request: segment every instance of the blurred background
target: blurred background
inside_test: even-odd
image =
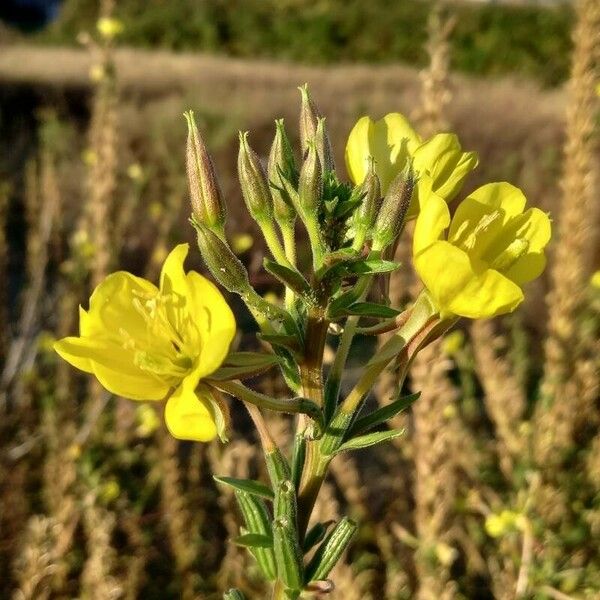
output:
[[[182,112],[192,107],[212,153],[228,205],[230,238],[260,292],[277,297],[282,290],[260,269],[264,252],[253,221],[246,215],[236,177],[237,130],[250,130],[252,146],[266,159],[274,132],[274,118],[284,117],[293,142],[298,140],[299,85],[307,82],[329,126],[340,175],[345,177],[343,154],[347,135],[357,117],[399,111],[409,115],[422,135],[451,130],[459,134],[464,149],[478,151],[481,163],[466,185],[466,193],[485,182],[507,180],[523,188],[530,202],[552,213],[555,234],[547,272],[531,288],[519,313],[495,321],[466,324],[444,342],[429,348],[415,365],[407,386],[423,394],[410,413],[396,419],[409,435],[363,457],[337,457],[316,513],[322,521],[347,513],[360,521],[361,529],[346,561],[334,572],[336,599],[514,599],[557,600],[600,599],[599,274],[598,216],[598,70],[600,62],[600,1],[562,1],[278,0],[0,0],[0,340],[0,598],[163,599],[219,598],[231,586],[242,588],[250,599],[267,597],[246,552],[223,540],[237,534],[238,520],[233,497],[213,483],[211,474],[260,477],[264,469],[245,416],[232,405],[235,429],[229,445],[177,443],[164,432],[159,407],[114,399],[53,355],[51,341],[77,331],[77,307],[108,272],[122,268],[155,280],[167,251],[182,239],[192,242],[184,161],[186,130]],[[408,268],[396,274],[389,293],[394,306],[409,302],[415,286]],[[252,322],[232,297],[240,328],[239,345],[252,349]],[[387,373],[370,401],[386,404],[395,392],[394,374]],[[360,338],[351,359],[350,380],[375,341]],[[272,373],[255,382],[267,392],[286,394],[280,380]],[[292,424],[281,416],[270,421],[282,444],[289,440]],[[191,251],[187,267],[203,270],[198,253]],[[398,259],[408,265],[409,239],[398,249]]]

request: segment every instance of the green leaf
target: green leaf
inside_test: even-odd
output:
[[[404,429],[398,429],[394,430],[388,430],[379,432],[375,432],[352,438],[342,444],[335,453],[337,454],[346,451],[363,449],[380,443],[389,441],[402,435],[404,435],[405,431]]]
[[[273,548],[273,542],[272,538],[265,535],[253,533],[247,533],[234,539],[234,543],[239,546],[250,548]]]
[[[217,482],[231,487],[237,490],[251,494],[251,495],[267,499],[272,501],[274,498],[274,493],[269,487],[262,483],[254,480],[246,479],[241,479],[226,477],[213,476],[213,479]]]
[[[259,333],[256,337],[274,346],[281,347],[294,353],[299,352],[301,348],[297,336],[293,335],[265,334]]]
[[[348,433],[348,437],[351,438],[370,430],[384,423],[406,409],[419,398],[421,392],[419,392],[398,399],[386,406],[381,407],[368,415],[358,419],[351,428]]]
[[[328,524],[329,526],[332,522],[325,524],[318,522],[312,527],[308,531],[305,536],[303,544],[303,551],[306,555],[314,546],[322,541],[325,536],[327,532]]]
[[[365,259],[350,264],[345,267],[349,274],[363,275],[372,274],[376,274],[392,272],[400,267],[402,263],[380,259]]]
[[[272,260],[267,258],[263,259],[263,265],[265,270],[282,282],[286,286],[295,292],[300,295],[305,295],[310,294],[311,290],[310,284],[306,280],[300,272],[295,269],[291,269]]]
[[[305,584],[312,581],[324,579],[330,572],[337,563],[348,546],[357,529],[357,524],[345,516],[334,528],[319,547],[308,565],[306,569],[305,580]]]
[[[346,315],[346,309],[353,304],[355,304],[362,295],[362,289],[359,289],[359,286],[355,286],[340,295],[330,302],[327,311],[327,317],[330,319],[335,319]]]
[[[392,318],[400,314],[400,311],[384,305],[371,302],[356,302],[345,309],[346,314],[376,318]]]
[[[271,354],[252,352],[237,352],[229,355],[221,367],[210,376],[211,379],[221,380],[246,379],[262,374],[282,361],[278,356]]]

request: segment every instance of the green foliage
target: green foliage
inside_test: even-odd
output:
[[[387,63],[400,61],[419,66],[425,63],[426,24],[430,3],[411,0],[390,3],[385,0],[322,0],[316,3],[305,0],[204,0],[200,2],[125,0],[118,3],[117,14],[125,23],[124,43],[142,47],[159,47],[177,50],[199,50],[245,57],[268,57],[312,63],[366,62]],[[567,78],[572,10],[566,5],[553,8],[460,5],[452,8],[458,17],[452,43],[453,62],[456,69],[476,75],[496,75],[510,73],[533,77],[548,85],[554,85]],[[66,0],[59,22],[41,36],[43,40],[59,43],[73,43],[80,29],[93,29],[98,4],[93,0]]]

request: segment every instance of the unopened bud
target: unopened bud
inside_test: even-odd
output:
[[[280,223],[292,223],[296,216],[296,211],[287,191],[283,179],[292,184],[297,186],[298,175],[294,157],[289,140],[286,133],[283,119],[275,120],[276,128],[275,137],[271,148],[268,163],[268,176],[271,187],[271,192],[273,200],[273,208],[275,219]]]
[[[356,209],[354,216],[354,226],[357,236],[361,236],[372,230],[378,212],[381,205],[381,189],[380,182],[375,170],[374,159],[370,157],[368,170],[360,189],[362,197],[361,203]]]
[[[249,212],[253,219],[259,222],[272,219],[273,206],[271,194],[267,178],[258,156],[248,143],[248,132],[240,132],[239,136],[238,173],[243,196]]]
[[[403,229],[405,219],[412,197],[415,186],[415,179],[412,164],[409,163],[402,172],[397,175],[390,185],[384,198],[374,226],[373,241],[373,250],[383,250],[394,242]]]
[[[316,219],[322,198],[322,171],[315,144],[311,142],[308,145],[307,153],[300,172],[298,189],[299,199],[299,206],[305,214],[311,214]]]
[[[217,233],[220,237],[224,237],[224,227],[226,216],[225,208],[211,158],[197,128],[192,110],[184,113],[188,125],[188,136],[186,152],[187,173],[190,188],[192,211],[197,221]]]
[[[317,124],[315,140],[317,151],[324,173],[329,172],[333,172],[335,168],[331,143],[327,131],[325,123],[325,118],[319,117],[317,119]]]
[[[248,274],[245,268],[229,247],[226,242],[207,227],[200,223],[192,222],[197,232],[198,246],[203,259],[214,279],[230,292],[245,295],[250,289]]]
[[[310,141],[316,139],[317,129],[317,120],[321,116],[316,106],[310,96],[308,89],[308,84],[298,88],[301,93],[301,100],[300,121],[299,125],[301,149],[302,155],[306,152]]]

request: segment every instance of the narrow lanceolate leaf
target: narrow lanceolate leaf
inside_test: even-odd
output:
[[[261,334],[256,336],[275,347],[283,348],[292,352],[299,352],[301,348],[298,338],[294,335]]]
[[[256,549],[273,548],[273,541],[271,537],[265,535],[252,533],[247,533],[234,539],[234,543],[239,546]]]
[[[345,309],[346,314],[376,318],[392,318],[400,314],[400,311],[384,305],[370,302],[356,302]]]
[[[305,583],[325,579],[330,572],[339,560],[346,549],[357,528],[357,524],[345,516],[335,527],[319,547],[317,551],[307,567],[306,572]]]
[[[409,407],[419,398],[421,392],[419,392],[398,399],[386,406],[381,407],[368,415],[358,419],[353,425],[347,435],[348,438],[352,438],[362,434],[384,423]]]
[[[272,501],[274,499],[274,495],[271,489],[263,483],[254,480],[244,479],[240,479],[228,477],[223,477],[213,476],[214,481],[230,486],[236,490],[243,492]]]
[[[282,361],[278,356],[271,354],[252,352],[237,352],[229,355],[221,367],[211,374],[211,379],[222,380],[247,379],[262,374]]]
[[[299,487],[302,474],[306,451],[306,437],[301,433],[295,435],[291,465],[291,479],[296,489],[300,488]]]
[[[236,490],[235,495],[246,526],[242,533],[245,535],[254,534],[268,539],[272,539],[272,531],[270,521],[270,516],[267,510],[265,503],[262,499],[243,491]],[[255,558],[263,576],[266,580],[271,581],[275,580],[277,573],[277,569],[273,547],[249,546],[248,550]]]
[[[299,295],[309,294],[311,292],[311,288],[309,284],[300,272],[294,269],[291,269],[265,257],[263,264],[265,270],[278,279],[285,285],[290,288]]]
[[[355,304],[361,296],[363,290],[358,287],[360,286],[354,286],[353,288],[341,294],[330,303],[327,310],[327,317],[330,319],[334,319],[346,315],[346,309],[353,304]]]
[[[346,451],[366,448],[380,443],[389,441],[404,434],[406,430],[402,429],[397,429],[395,430],[388,430],[379,432],[375,432],[355,437],[346,441],[337,449],[336,454]]]
[[[387,273],[397,270],[402,264],[398,262],[380,259],[367,259],[348,264],[345,268],[349,274],[361,275]]]
[[[306,533],[303,544],[303,551],[306,555],[314,546],[322,541],[327,531],[327,525],[319,522],[317,523]]]
[[[277,519],[284,519],[291,524],[294,529],[296,528],[296,495],[295,488],[291,480],[287,479],[282,481],[281,482],[276,491],[274,503],[274,517]]]
[[[296,528],[285,518],[280,518],[273,521],[273,533],[274,551],[276,560],[278,576],[289,590],[295,591],[303,589],[303,565],[302,554],[299,547]]]

